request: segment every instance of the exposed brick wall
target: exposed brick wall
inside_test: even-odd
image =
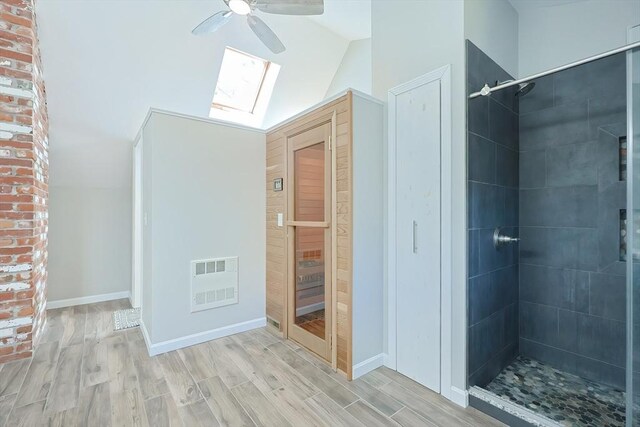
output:
[[[46,100],[33,6],[34,0],[0,0],[0,363],[31,356],[33,346],[37,341],[45,323],[47,267],[48,175],[48,132]]]

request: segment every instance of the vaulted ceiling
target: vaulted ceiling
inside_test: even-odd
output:
[[[131,144],[149,108],[154,107],[197,116],[207,117],[224,49],[227,45],[272,61],[282,66],[265,120],[265,126],[276,123],[322,100],[351,39],[369,35],[370,0],[329,0],[325,2],[326,17],[313,18],[259,14],[275,31],[287,47],[286,52],[276,56],[265,48],[247,26],[242,17],[236,16],[221,31],[206,37],[194,37],[189,31],[202,20],[226,6],[221,0],[200,1],[178,0],[150,1],[74,0],[40,0],[36,6],[50,118],[50,141],[51,185],[82,187],[126,187],[130,185]]]

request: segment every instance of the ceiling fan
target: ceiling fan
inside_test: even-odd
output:
[[[273,52],[277,54],[285,51],[285,47],[278,37],[267,25],[263,20],[252,14],[256,10],[267,13],[287,15],[322,15],[324,11],[324,7],[323,0],[223,0],[230,10],[218,12],[206,19],[191,31],[195,35],[201,35],[215,32],[230,20],[233,15],[235,14],[247,17],[247,23],[251,29],[262,42]]]

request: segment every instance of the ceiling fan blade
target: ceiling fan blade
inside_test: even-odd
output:
[[[192,34],[197,35],[201,35],[215,32],[217,30],[229,21],[233,15],[232,11],[221,11],[211,16],[205,20],[192,30]]]
[[[272,30],[268,27],[266,23],[259,18],[255,16],[251,15],[247,15],[247,22],[250,27],[255,34],[272,52],[277,54],[283,52],[286,48],[280,40]]]
[[[259,0],[255,6],[259,10],[266,13],[289,15],[322,15],[324,12],[324,5],[323,0]]]

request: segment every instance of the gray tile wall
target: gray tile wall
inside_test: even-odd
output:
[[[519,302],[519,344],[521,354],[540,360],[583,377],[618,386],[624,386],[625,347],[625,269],[619,258],[619,212],[626,207],[625,182],[619,182],[619,138],[625,131],[626,106],[625,89],[625,56],[620,54],[537,80],[534,90],[519,100],[519,173],[520,279]]]
[[[477,98],[468,102],[468,224],[469,228],[468,333],[468,369],[470,385],[484,385],[492,379],[518,354],[518,275],[518,248],[516,244],[496,250],[493,246],[492,237],[495,227],[504,227],[507,234],[518,236],[519,158],[517,100],[513,90],[506,90],[491,97]],[[467,81],[469,93],[478,90],[487,82],[493,85],[495,81],[511,79],[509,75],[471,42],[467,42],[467,54],[468,68]]]

